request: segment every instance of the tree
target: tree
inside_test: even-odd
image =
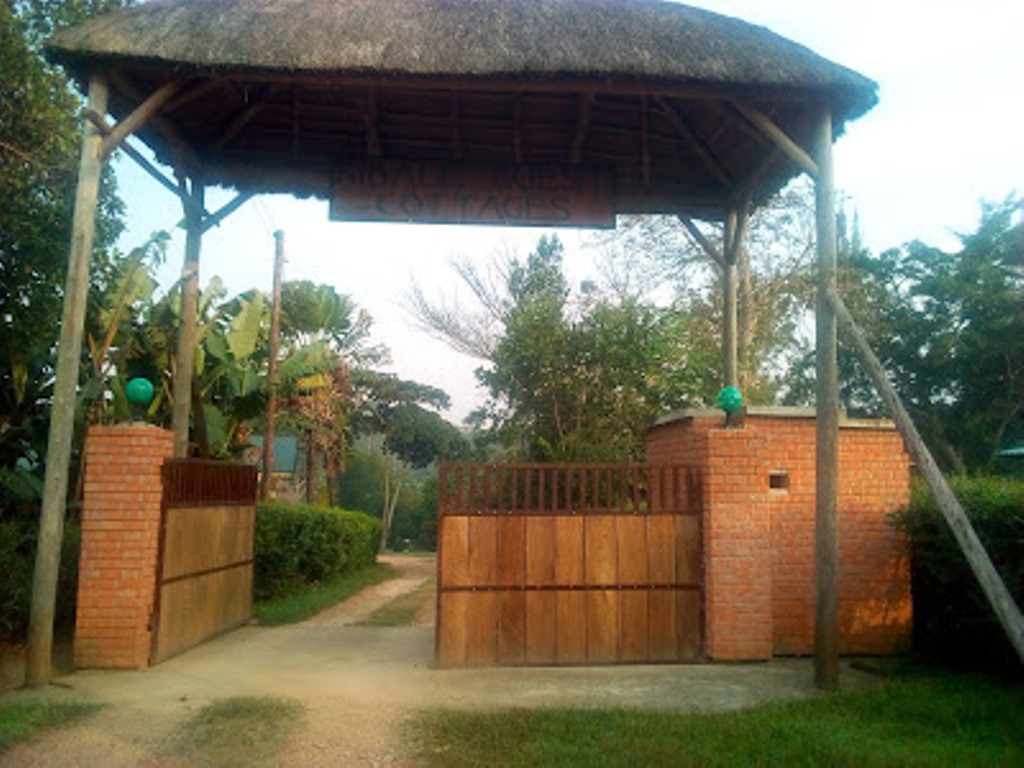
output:
[[[47,404],[52,385],[54,345],[61,315],[63,277],[66,270],[79,145],[77,111],[80,105],[63,74],[49,66],[40,55],[41,41],[57,26],[78,21],[114,3],[86,2],[65,3],[37,1],[0,4],[0,119],[0,370],[0,512],[0,517],[13,514],[30,515],[39,497],[49,415]],[[120,207],[111,172],[105,173],[102,183],[93,261],[102,268],[115,260],[107,252],[120,231]]]
[[[524,261],[510,256],[485,273],[463,264],[458,271],[478,301],[480,309],[464,313],[433,305],[420,293],[413,296],[410,308],[422,323],[455,348],[474,352],[488,361],[476,374],[490,392],[487,404],[470,419],[500,445],[504,456],[547,461],[596,461],[637,460],[643,453],[644,431],[661,411],[691,403],[697,398],[708,359],[693,348],[693,327],[685,315],[641,298],[617,283],[607,290],[590,281],[573,292],[563,274],[563,246],[556,236],[544,236]],[[475,318],[487,317],[487,332],[474,335],[469,331]]]
[[[803,178],[790,184],[765,205],[752,212],[747,233],[737,254],[737,344],[739,352],[739,384],[748,402],[770,403],[776,399],[778,373],[800,352],[800,322],[813,303],[814,216],[813,187]],[[672,289],[675,308],[690,316],[692,339],[702,350],[721,349],[723,336],[723,267],[708,255],[706,246],[722,256],[722,225],[695,223],[698,239],[674,216],[621,216],[617,229],[594,239],[594,243],[602,252],[606,280],[618,290],[645,297]],[[721,354],[717,359],[708,357],[707,392],[713,396],[723,381]]]
[[[951,254],[917,241],[874,258],[861,248],[851,248],[845,260],[843,287],[844,298],[862,326],[932,453],[944,468],[960,473],[993,469],[999,449],[1024,438],[1024,223],[1020,220],[1024,202],[1015,195],[999,205],[984,204],[977,232],[960,236],[961,249]],[[845,406],[871,413],[878,410],[877,399],[848,352],[842,356],[847,382],[842,390]]]

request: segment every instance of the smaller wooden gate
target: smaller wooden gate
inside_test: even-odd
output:
[[[701,498],[698,472],[683,466],[616,465],[465,465],[443,465],[440,470],[436,657],[441,666],[671,662],[700,660],[703,653]]]
[[[163,493],[152,652],[150,663],[154,664],[248,621],[251,616],[255,509],[257,472],[255,466],[227,464],[221,462],[180,459],[166,461],[162,467]]]

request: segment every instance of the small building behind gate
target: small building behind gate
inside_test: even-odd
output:
[[[738,426],[727,429],[722,411],[686,411],[663,419],[648,431],[647,454],[649,462],[682,462],[694,467],[702,474],[706,656],[718,660],[765,659],[779,655],[813,654],[815,613],[815,418],[813,409],[769,407],[749,408]],[[891,525],[890,515],[909,503],[910,459],[892,422],[843,418],[839,430],[839,490],[837,504],[840,653],[847,654],[892,654],[910,649],[912,613],[909,550],[904,534]]]

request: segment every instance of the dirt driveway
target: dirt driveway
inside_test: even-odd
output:
[[[286,752],[274,758],[274,765],[374,766],[412,764],[405,756],[403,725],[415,711],[427,708],[487,708],[573,706],[655,708],[682,711],[736,709],[768,700],[814,696],[810,661],[790,660],[762,664],[441,670],[433,668],[432,603],[411,627],[385,628],[353,626],[355,622],[400,595],[422,587],[433,575],[433,558],[389,556],[400,577],[367,590],[301,624],[272,628],[247,626],[145,671],[77,671],[42,690],[18,690],[3,695],[7,699],[43,697],[62,700],[102,702],[107,706],[78,726],[43,736],[0,757],[0,766],[136,766],[175,765],[164,749],[174,727],[211,701],[236,696],[270,696],[294,699],[306,706],[302,722]],[[872,676],[843,667],[843,688],[869,684]]]

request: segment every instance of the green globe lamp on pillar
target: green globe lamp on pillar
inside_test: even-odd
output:
[[[143,417],[146,409],[154,397],[154,385],[147,379],[138,377],[130,380],[125,387],[125,396],[131,406],[134,421],[144,421]]]
[[[716,398],[716,405],[724,411],[726,415],[726,428],[738,426],[736,417],[743,405],[743,398],[742,394],[738,388],[731,386],[727,386],[720,390]]]

